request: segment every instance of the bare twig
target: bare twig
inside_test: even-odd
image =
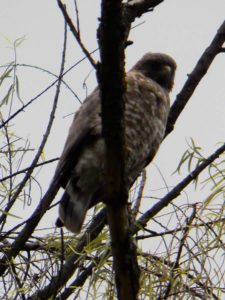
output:
[[[161,232],[152,232],[149,234],[141,235],[139,235],[135,238],[138,240],[149,239],[147,238],[158,237],[168,235],[173,235],[178,232],[183,230],[187,227],[182,227],[184,226],[170,230],[168,230]],[[201,222],[194,225],[199,228],[202,227],[206,227],[206,226],[210,228],[211,229],[212,227],[210,226],[214,225],[218,225],[219,223],[223,223],[225,222],[225,218],[220,218],[212,221],[206,222]],[[147,231],[148,231],[146,228],[144,229]]]
[[[65,21],[69,27],[71,31],[81,48],[83,52],[88,59],[92,66],[96,69],[96,63],[93,58],[92,58],[90,53],[86,48],[82,42],[80,38],[80,36],[79,32],[75,27],[70,17],[67,12],[66,7],[60,0],[57,0],[58,5],[64,17]]]
[[[24,173],[32,169],[43,166],[44,165],[54,162],[59,160],[59,158],[55,158],[53,159],[47,160],[43,162],[39,163],[37,163],[34,167],[33,165],[29,167],[23,169],[11,174],[0,179],[0,183],[4,181],[10,179],[8,178],[12,178],[16,176]]]
[[[210,66],[217,54],[221,52],[222,47],[225,41],[225,20],[218,30],[210,45],[206,49],[200,58],[192,72],[188,76],[188,78],[183,87],[181,91],[177,96],[171,108],[168,120],[167,126],[166,135],[170,133],[173,129],[175,123],[186,105],[188,101],[191,97],[199,83],[204,76],[207,72]]]
[[[32,231],[38,223],[44,212],[51,202],[59,187],[59,181],[55,181],[43,198],[41,203],[35,211],[32,217],[28,221],[27,225],[17,238],[17,242],[12,244],[12,251],[9,251],[8,259],[15,255],[16,256],[19,250],[24,248],[22,246],[29,237]],[[199,166],[202,168],[197,168],[166,196],[160,201],[159,206],[154,206],[152,212],[150,209],[143,217],[139,219],[141,225],[145,226],[149,220],[153,216],[179,195],[180,192],[204,170],[210,162],[206,160]],[[40,296],[49,297],[53,295],[58,288],[60,289],[69,279],[75,271],[78,265],[76,261],[79,256],[73,253],[67,261],[60,274],[54,278],[53,282],[42,291],[36,293]],[[148,1],[140,0],[136,1],[134,0],[128,2],[129,9],[133,10],[132,14],[132,18],[136,18],[145,12],[152,9],[156,5],[157,5],[163,1]],[[168,124],[168,129],[167,134],[171,131],[179,115],[183,109],[183,107],[178,105],[171,109],[171,118]],[[188,79],[190,86],[189,85],[190,91],[193,87],[195,88],[201,79],[197,83],[195,76],[202,73],[194,73],[194,70],[190,76],[194,78],[194,81],[189,81],[190,79]],[[82,273],[85,277],[78,277],[81,286],[94,266],[90,265],[87,270]],[[84,246],[89,240],[85,238],[85,242],[80,241],[76,248],[77,251],[82,250]],[[6,269],[5,264],[8,260],[2,260],[3,265],[0,268],[0,274],[4,271],[2,267]],[[188,100],[194,91],[194,90],[188,94],[182,98]],[[132,227],[132,233],[135,233],[140,229]],[[102,218],[101,216],[96,224],[100,225]],[[224,52],[223,47],[217,52]],[[192,85],[191,83],[195,82],[196,86]],[[78,36],[79,38],[79,30],[77,30]],[[38,299],[34,297],[30,299]],[[218,155],[222,152],[215,154]],[[143,12],[141,11],[145,7]],[[169,127],[172,123],[172,127]],[[214,159],[218,156],[214,156]],[[96,235],[100,232],[99,230]],[[204,64],[200,66],[203,67]],[[5,124],[9,121],[7,120]]]
[[[77,0],[74,0],[75,11],[76,17],[76,25],[78,37],[80,40],[80,27],[79,14]]]
[[[8,130],[8,126],[6,124],[4,127],[5,135],[7,143],[8,150],[7,152],[9,168],[9,172],[10,176],[9,181],[9,187],[8,200],[6,208],[7,210],[7,206],[8,208],[12,200],[13,181],[11,176],[13,171],[12,162],[12,154],[11,150],[12,144],[11,146],[10,138]],[[0,222],[1,227],[0,232],[3,227],[6,220],[6,214],[5,217],[1,225],[1,221]],[[1,220],[1,216],[0,219]]]
[[[136,218],[140,208],[142,198],[147,177],[146,174],[146,170],[143,170],[142,172],[140,186],[138,190],[138,194],[135,200],[135,203],[132,209],[132,222],[131,222],[132,224],[134,220],[135,221]]]
[[[54,116],[57,105],[58,98],[56,98],[53,104],[53,106],[50,118],[45,134],[43,135],[43,139],[35,156],[23,179],[19,185],[17,189],[12,196],[5,209],[0,218],[0,224],[4,223],[7,217],[7,214],[10,210],[14,204],[16,200],[26,185],[26,184],[31,177],[31,175],[37,164],[37,163],[41,156],[46,143],[51,130],[52,124],[53,124]],[[10,177],[8,178],[12,178],[12,173]]]
[[[16,269],[13,263],[11,262],[10,266],[14,275],[17,286],[18,291],[14,297],[14,299],[18,299],[17,298],[19,295],[22,300],[26,300],[24,290],[23,288],[24,282],[22,282],[20,276],[18,276]]]
[[[31,105],[34,101],[38,99],[50,89],[59,82],[59,77],[56,77],[58,78],[54,81],[42,91],[36,95],[36,96],[31,99],[25,104],[20,107],[22,108],[20,108],[7,119],[3,121],[0,125],[0,129],[3,127],[18,115],[22,112],[24,112],[27,107]],[[85,56],[79,60],[65,71],[61,76],[61,78],[60,80],[69,72],[83,61],[87,59],[87,57]],[[92,51],[91,54],[96,52],[99,49],[96,49]]]
[[[22,63],[16,63],[18,64],[14,64],[13,67],[21,67],[30,68],[34,69],[39,70],[52,76],[56,78],[57,78],[57,82],[58,80],[58,75],[57,75],[52,72],[48,70],[35,65],[33,65]],[[62,82],[65,86],[73,95],[78,101],[80,104],[81,102],[81,101],[77,94],[74,91],[65,81],[65,80],[62,79]],[[63,77],[65,76],[68,71],[65,71],[63,75]],[[2,66],[0,66],[0,67],[4,67]],[[76,63],[75,65],[77,65]],[[71,71],[71,68],[70,69]]]
[[[37,99],[41,97],[44,93],[54,86],[58,81],[58,79],[56,80],[49,85],[49,86],[39,93],[25,104],[21,106],[21,108],[19,109],[14,113],[7,119],[0,124],[0,130],[3,127],[13,119],[20,113],[22,112],[29,106]]]
[[[15,226],[11,229],[1,233],[0,238],[0,242],[5,241],[5,239],[9,237],[11,233],[16,233],[18,232],[14,232],[17,230],[24,225],[30,226],[29,225],[33,226],[33,218],[34,220],[34,225],[36,221],[35,219],[40,217],[40,219],[41,219],[45,212],[51,209],[59,204],[59,201],[51,205],[50,204],[55,196],[57,192],[59,187],[59,183],[58,181],[54,181],[51,185],[50,187],[41,201],[39,205],[31,217],[21,222]],[[21,243],[21,250],[25,250],[24,249],[23,247],[27,248],[25,244],[29,237],[28,237],[24,243]],[[25,235],[29,233],[27,231]],[[21,233],[18,233],[18,237],[19,235]],[[50,203],[47,201],[51,201]],[[21,236],[21,240],[23,239]]]
[[[181,240],[180,239],[180,244],[178,248],[177,255],[176,259],[170,271],[170,275],[169,277],[170,279],[168,284],[166,288],[163,296],[159,296],[161,297],[157,299],[159,300],[161,299],[165,300],[168,299],[169,296],[172,288],[172,280],[173,282],[175,278],[173,277],[177,275],[176,272],[179,267],[180,260],[182,251],[189,232],[190,231],[190,227],[195,217],[196,213],[196,205],[194,205],[192,214],[191,215],[187,220],[186,224],[187,224],[183,230],[183,234]]]

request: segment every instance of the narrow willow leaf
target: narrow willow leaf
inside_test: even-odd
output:
[[[16,94],[21,103],[24,105],[24,103],[21,98],[20,94],[19,81],[18,76],[16,76]]]
[[[14,85],[12,84],[7,92],[7,93],[2,100],[0,104],[0,107],[4,106],[2,105],[7,105],[9,100],[10,95],[12,94],[14,89]]]
[[[19,38],[14,41],[14,47],[17,48],[18,47],[26,40],[26,36],[25,35]]]
[[[10,75],[13,69],[13,68],[14,67],[10,66],[8,67],[7,67],[3,74],[0,76],[0,86],[1,86],[4,80],[11,77],[11,75]]]
[[[5,212],[5,211],[0,209],[0,212],[5,215],[13,217],[19,219],[23,219],[21,217],[11,213],[7,212]]]

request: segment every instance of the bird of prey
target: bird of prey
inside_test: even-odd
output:
[[[125,168],[125,178],[129,178],[127,190],[129,189],[144,168],[150,163],[157,151],[164,136],[170,105],[169,93],[173,87],[176,64],[174,60],[168,55],[160,53],[147,53],[138,61],[126,75],[126,91],[124,96],[125,106],[125,145],[126,149]],[[62,176],[61,185],[65,190],[59,205],[59,217],[56,222],[57,227],[64,226],[74,233],[78,233],[81,229],[87,210],[100,201],[104,200],[102,195],[103,187],[106,185],[104,173],[105,157],[105,147],[104,140],[102,136],[102,128],[100,94],[98,86],[85,100],[76,114],[71,125],[64,149],[55,172],[55,176]],[[65,174],[65,164],[71,162],[70,171]]]

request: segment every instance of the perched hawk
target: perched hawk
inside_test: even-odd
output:
[[[174,60],[166,54],[154,53],[146,53],[134,66],[126,75],[127,90],[124,97],[125,101],[125,136],[126,150],[125,177],[130,179],[128,189],[133,183],[143,169],[153,158],[164,136],[170,105],[169,93],[173,86],[176,64]],[[64,171],[65,163],[70,159],[73,165],[72,172],[62,176],[61,184],[65,191],[62,197],[59,207],[59,217],[56,223],[57,227],[65,225],[67,229],[75,233],[79,232],[88,209],[95,204],[102,200],[101,193],[105,184],[104,168],[105,160],[105,152],[104,141],[102,135],[102,128],[100,94],[99,88],[96,88],[85,100],[76,114],[72,123],[66,143],[56,170],[55,176],[61,176]]]

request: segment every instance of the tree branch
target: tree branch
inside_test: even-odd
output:
[[[164,1],[165,0],[133,0],[123,5],[126,11],[126,15],[129,20],[130,23],[134,21],[136,19],[134,18],[140,17],[145,13],[150,12],[148,11],[153,11],[154,7],[155,7]]]
[[[193,206],[193,211],[191,214],[191,216],[186,218],[186,225],[184,229],[182,231],[182,235],[178,249],[176,259],[173,264],[170,271],[169,282],[165,290],[163,297],[162,296],[158,297],[158,299],[156,300],[164,300],[168,299],[172,289],[173,283],[177,274],[176,273],[177,269],[179,268],[182,251],[184,247],[185,242],[188,236],[191,226],[196,215],[196,205]]]
[[[171,108],[168,120],[167,126],[166,135],[170,133],[173,129],[174,125],[184,108],[194,92],[199,83],[204,76],[207,72],[216,55],[222,52],[221,50],[224,42],[225,42],[225,20],[218,30],[210,45],[206,49],[200,58],[192,72],[188,76],[188,78],[183,87],[181,91],[177,96]]]
[[[86,48],[82,42],[80,36],[79,32],[75,27],[70,17],[67,12],[66,7],[60,0],[57,0],[58,5],[64,17],[64,19],[66,23],[69,27],[71,31],[81,48],[83,52],[88,59],[92,66],[96,69],[96,63],[93,58],[92,58],[90,53]]]
[[[110,232],[116,284],[117,288],[118,299],[122,300],[129,299],[136,300],[139,287],[139,271],[137,261],[136,250],[129,232],[129,216],[127,208],[128,191],[125,182],[124,173],[125,153],[124,130],[124,102],[123,97],[125,89],[124,53],[126,38],[126,27],[123,20],[123,6],[121,0],[110,1],[108,0],[103,0],[101,9],[102,13],[101,18],[101,22],[98,33],[100,49],[101,65],[99,65],[99,71],[98,76],[101,95],[102,117],[103,136],[105,141],[106,153],[106,159],[105,173],[106,178],[105,201],[107,205],[107,216]]]
[[[6,176],[0,179],[0,183],[4,181],[19,175],[31,170],[32,169],[37,168],[42,166],[59,160],[59,158],[55,158],[53,159],[47,160],[43,162],[39,163],[37,163],[34,167],[33,165],[23,169],[11,174],[11,175]]]
[[[224,144],[219,148],[211,155],[206,159],[193,171],[186,177],[174,188],[156,204],[142,215],[137,222],[138,224],[138,228],[135,224],[131,226],[131,230],[133,234],[137,233],[138,229],[139,231],[140,226],[145,227],[148,221],[153,218],[156,214],[169,204],[173,199],[177,198],[186,186],[198,177],[201,172],[206,168],[225,151],[225,144]]]

